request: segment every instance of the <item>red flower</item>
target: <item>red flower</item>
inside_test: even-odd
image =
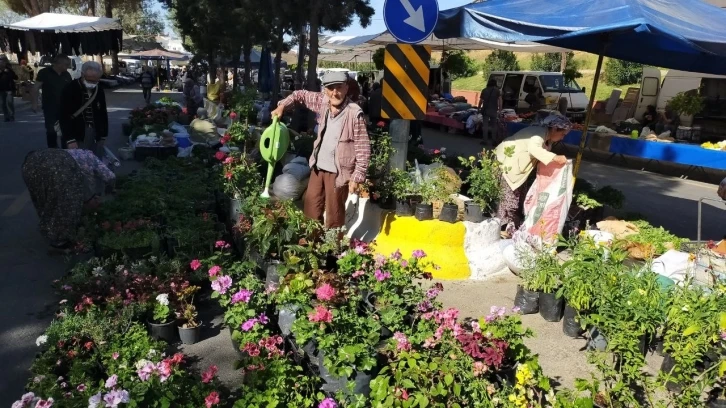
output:
[[[183,361],[184,357],[183,353],[175,353],[171,359],[171,363],[175,364],[176,365],[181,364]]]
[[[440,150],[438,149],[436,149],[432,152],[435,154],[440,154]]]
[[[205,404],[206,408],[210,408],[214,405],[220,404],[220,400],[219,395],[216,391],[212,391],[205,399]]]
[[[211,382],[214,378],[219,368],[215,365],[211,365],[203,374],[202,372],[202,381],[203,383],[207,383]]]
[[[383,127],[385,126],[385,122],[381,121],[377,122],[376,126],[379,127]]]
[[[233,112],[230,112],[229,116],[231,120],[236,120],[238,116],[237,113]]]
[[[90,350],[93,346],[93,342],[89,341],[85,343],[84,346],[87,349],[85,350]]]
[[[219,151],[215,153],[215,157],[216,159],[221,161],[225,159],[226,158],[226,154],[223,152]]]
[[[231,139],[231,135],[229,133],[225,133],[223,137],[221,138],[220,143],[224,144],[228,143]]]
[[[225,178],[230,179],[234,176],[233,175],[231,172],[227,172],[226,174],[225,172]]]

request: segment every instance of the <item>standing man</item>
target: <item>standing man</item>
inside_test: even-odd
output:
[[[154,84],[154,77],[150,70],[148,66],[144,66],[143,71],[140,78],[141,82],[143,97],[147,104],[149,104],[151,99],[151,95]]]
[[[69,149],[83,148],[92,151],[100,158],[104,157],[104,145],[108,132],[108,115],[104,91],[99,86],[99,81],[103,72],[100,64],[94,61],[90,61],[83,63],[81,79],[70,82],[63,90],[62,95],[63,104],[60,111],[59,119],[62,132],[63,145]]]
[[[502,108],[502,95],[501,91],[498,87],[495,79],[490,79],[486,85],[488,86],[481,91],[478,108],[482,116],[482,131],[483,139],[480,144],[484,145],[488,143],[487,141],[493,139],[489,134],[491,129],[496,135],[497,127],[497,117]]]
[[[42,107],[44,115],[47,140],[47,146],[50,148],[58,148],[58,136],[55,130],[55,124],[58,120],[61,104],[61,96],[63,88],[73,80],[67,70],[69,69],[71,62],[69,58],[63,54],[57,54],[53,60],[52,66],[41,69],[38,73],[31,95],[33,111],[38,111],[38,91],[42,88]]]
[[[366,122],[361,108],[347,97],[349,77],[343,72],[327,72],[322,79],[323,92],[295,91],[287,98],[279,102],[278,107],[271,113],[273,117],[282,117],[285,110],[298,103],[318,114],[317,122],[318,134],[313,146],[313,153],[309,161],[311,173],[304,201],[304,212],[307,217],[321,221],[325,213],[325,223],[330,229],[345,226],[345,204],[348,194],[358,192],[359,184],[365,182],[370,158],[370,143],[366,128]]]
[[[14,116],[15,112],[14,105],[14,99],[16,87],[15,86],[15,82],[18,78],[17,76],[11,67],[8,58],[4,54],[0,54],[0,105],[1,103],[5,122],[9,122],[14,121]]]

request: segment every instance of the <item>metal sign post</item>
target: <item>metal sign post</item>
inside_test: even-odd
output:
[[[429,46],[411,45],[423,41],[430,36],[438,20],[438,0],[386,0],[384,6],[384,19],[387,29],[400,43],[386,46],[384,62],[384,77],[382,87],[383,95],[381,109],[381,117],[391,119],[390,132],[394,153],[390,161],[391,168],[405,169],[410,131],[410,120],[423,120],[426,114],[431,50]]]

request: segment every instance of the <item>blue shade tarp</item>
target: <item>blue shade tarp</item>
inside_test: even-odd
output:
[[[492,0],[441,11],[434,33],[438,38],[477,38],[506,43],[530,41],[568,49],[583,51],[634,62],[686,71],[719,74],[726,74],[726,10],[711,5],[699,0]]]

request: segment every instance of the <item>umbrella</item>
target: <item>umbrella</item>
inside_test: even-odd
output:
[[[502,42],[515,42],[530,41],[568,49],[590,52],[599,55],[585,126],[588,127],[604,56],[635,62],[686,71],[726,75],[726,11],[699,0],[514,0],[491,0],[440,12],[434,34],[440,38],[472,37]],[[574,169],[576,177],[587,138],[583,135]]]
[[[266,48],[262,50],[260,61],[260,65],[258,75],[258,90],[263,93],[270,93],[273,89],[274,73],[273,69],[274,69],[271,56],[269,49]]]
[[[188,56],[183,54],[169,51],[158,48],[156,49],[142,51],[132,54],[126,55],[123,57],[128,59],[149,60],[168,60],[166,61],[175,60],[187,60],[190,58]]]

